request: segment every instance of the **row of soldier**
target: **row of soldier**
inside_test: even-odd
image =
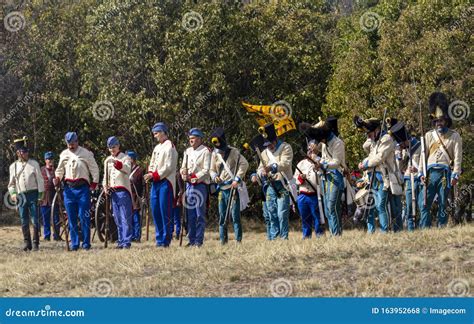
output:
[[[450,128],[452,123],[445,94],[433,93],[429,100],[429,110],[433,128],[423,136],[427,153],[423,156],[420,141],[409,134],[404,123],[393,118],[386,120],[354,118],[355,127],[366,131],[367,140],[363,145],[368,157],[357,165],[365,174],[358,186],[360,190],[353,198],[348,184],[344,142],[339,136],[336,118],[329,118],[314,125],[303,123],[299,126],[306,137],[307,151],[303,160],[294,165],[292,146],[278,137],[273,123],[262,126],[250,144],[257,157],[258,169],[250,175],[251,182],[260,184],[263,198],[262,209],[268,239],[288,239],[290,209],[292,205],[301,217],[303,238],[311,238],[313,230],[317,236],[324,234],[323,224],[327,220],[331,235],[342,235],[342,195],[347,200],[362,200],[357,212],[367,216],[367,227],[369,234],[375,232],[375,211],[382,232],[402,230],[402,195],[405,190],[406,200],[407,229],[412,231],[415,227],[426,228],[431,226],[430,207],[436,195],[438,202],[438,226],[447,225],[446,204],[448,193],[457,183],[461,172],[462,142],[460,135]],[[188,246],[203,246],[209,194],[216,194],[218,198],[219,232],[222,245],[228,242],[227,224],[232,220],[236,242],[242,241],[241,212],[249,201],[244,179],[250,164],[238,149],[228,145],[223,128],[216,128],[211,135],[212,149],[204,145],[204,135],[200,129],[194,127],[188,133],[190,147],[185,150],[180,168],[178,170],[178,153],[168,136],[168,126],[160,121],[151,130],[157,142],[145,173],[138,165],[136,152],[121,153],[119,140],[114,136],[106,140],[110,156],[104,160],[103,190],[111,199],[114,220],[118,231],[117,249],[129,249],[133,241],[140,241],[140,199],[143,195],[143,180],[151,185],[149,197],[157,247],[169,247],[175,227],[177,236],[183,230],[180,225],[180,206],[184,205]],[[9,193],[18,204],[18,195],[22,194],[22,202],[18,206],[26,250],[39,249],[39,221],[36,210],[37,202],[41,202],[41,211],[44,216],[45,239],[50,239],[51,194],[62,182],[64,203],[67,212],[72,249],[90,249],[90,191],[96,189],[99,179],[99,168],[91,152],[78,144],[78,135],[69,131],[65,136],[67,147],[60,155],[58,166],[54,169],[52,152],[45,153],[45,166],[40,168],[38,162],[29,158],[26,144],[22,139],[16,142],[17,160],[10,167]],[[375,208],[368,208],[370,193],[374,193]],[[33,241],[29,230],[29,214],[33,220]],[[420,215],[419,220],[415,225],[415,211],[418,207]]]

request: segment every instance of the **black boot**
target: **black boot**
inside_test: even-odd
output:
[[[33,251],[38,251],[39,249],[39,238],[40,234],[39,231],[39,227],[35,226],[33,228],[34,231],[33,236]]]
[[[26,251],[28,251],[32,249],[31,235],[30,234],[29,226],[28,224],[26,225],[22,225],[22,231],[24,239],[24,246],[23,250]]]

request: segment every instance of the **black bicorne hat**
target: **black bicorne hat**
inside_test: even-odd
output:
[[[364,131],[367,133],[374,131],[378,128],[380,127],[380,122],[379,120],[375,118],[365,119],[365,120],[361,118],[362,117],[356,115],[355,117],[354,115],[353,121],[355,125],[360,131]]]
[[[331,131],[337,136],[339,136],[338,125],[337,121],[339,120],[337,118],[333,116],[329,116],[326,120],[326,122],[328,125]]]
[[[388,133],[399,143],[406,142],[404,141],[408,140],[408,133],[406,129],[405,124],[402,122],[398,122],[389,129]]]

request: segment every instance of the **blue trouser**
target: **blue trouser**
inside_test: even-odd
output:
[[[41,206],[41,211],[43,220],[44,232],[44,237],[45,239],[49,239],[51,235],[51,206]],[[60,228],[59,213],[59,209],[57,205],[56,205],[54,210],[53,221],[54,230],[53,231],[53,235],[54,239],[58,239],[59,238]]]
[[[318,236],[323,234],[323,231],[320,225],[320,218],[318,204],[318,200],[317,195],[299,194],[297,200],[298,208],[300,215],[302,219],[302,226],[303,238],[311,238],[312,234],[312,230],[314,226],[316,235]]]
[[[324,203],[325,211],[328,221],[329,228],[332,235],[342,235],[342,221],[341,217],[342,209],[341,202],[343,190],[343,178],[332,173],[326,173],[326,179],[322,181],[325,189]]]
[[[374,233],[375,231],[375,210],[376,212],[375,203],[373,206],[369,206],[365,212],[367,215],[367,227],[368,233]],[[375,197],[373,197],[373,199],[378,199]]]
[[[265,223],[267,239],[270,240],[271,238],[270,231],[271,233],[270,219],[270,215],[269,215],[265,201],[262,201],[262,211],[264,219],[264,223]]]
[[[409,178],[405,180],[405,198],[406,206],[405,211],[407,219],[407,227],[408,231],[413,231],[416,227],[415,220],[412,214],[413,214],[412,203],[412,193],[411,182]],[[416,179],[415,179],[414,183],[415,187],[415,192],[416,206],[418,206],[420,190],[420,181]],[[416,209],[415,212],[416,214]]]
[[[450,171],[443,169],[432,169],[434,168],[428,170],[428,182],[427,193],[426,206],[423,206],[423,192],[427,188],[422,185],[422,194],[419,195],[419,204],[421,211],[420,228],[430,228],[432,220],[430,210],[436,193],[438,197],[438,227],[446,226],[448,220],[448,216],[446,212],[446,204],[451,185],[450,184]]]
[[[207,206],[208,188],[207,184],[201,183],[192,185],[192,184],[187,183],[186,188],[186,206],[188,221],[187,228],[188,226],[188,236],[190,245],[194,245],[199,246],[203,244],[204,239],[206,210]]]
[[[155,228],[156,245],[162,247],[168,247],[171,241],[172,235],[172,228],[173,198],[173,189],[171,184],[167,179],[163,179],[152,184],[150,196],[151,203],[151,207]]]
[[[289,225],[289,216],[290,202],[289,193],[284,187],[280,181],[276,181],[267,188],[266,195],[266,206],[270,221],[270,240],[274,240],[279,236],[283,239],[288,239]]]
[[[134,209],[132,215],[132,229],[133,227],[132,234],[132,240],[139,241],[141,238],[141,217],[140,210],[138,209]]]
[[[35,191],[30,191],[25,193],[21,193],[17,195],[17,204],[20,217],[21,225],[24,226],[29,226],[29,219],[31,216],[33,225],[34,226],[39,228],[39,220],[37,207],[38,199],[38,190],[33,190]]]
[[[226,212],[230,200],[230,196],[231,188],[224,190],[220,190],[218,196],[219,222],[220,241],[225,244],[228,240],[228,233],[227,226],[230,219],[225,220]],[[234,199],[232,200],[230,213],[229,218],[231,218],[233,223],[235,238],[238,243],[242,240],[242,227],[240,217],[240,201],[238,191],[239,190],[235,189]]]
[[[71,250],[77,250],[80,243],[79,236],[78,217],[81,225],[82,247],[85,249],[89,249],[91,245],[90,242],[90,194],[89,187],[87,184],[74,188],[66,184],[64,188],[64,203],[68,217],[70,235],[71,239]]]
[[[129,192],[125,190],[118,191],[112,191],[111,194],[112,208],[114,220],[117,227],[118,237],[117,245],[120,247],[130,247],[133,233],[132,222],[132,203],[131,196]]]
[[[390,190],[384,190],[383,181],[377,180],[379,179],[374,179],[374,190],[376,190],[375,201],[378,214],[379,218],[380,228],[381,232],[388,232],[389,228],[389,217],[393,220],[392,229],[395,232],[401,231],[403,228],[403,223],[401,214],[402,212],[401,196],[397,195],[393,195]],[[388,206],[390,206],[390,211],[388,210]]]
[[[176,228],[176,234],[179,238],[179,236],[181,232],[181,207],[179,206],[177,206],[173,208],[173,221],[172,232],[173,234]]]

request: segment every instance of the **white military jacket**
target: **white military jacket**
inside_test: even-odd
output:
[[[243,181],[244,177],[249,165],[248,162],[242,154],[235,148],[229,146],[230,152],[228,157],[225,162],[227,167],[223,165],[224,157],[218,153],[214,152],[212,154],[210,174],[212,181],[218,176],[223,182],[227,182],[233,180],[237,177]],[[231,174],[227,171],[234,172],[239,157],[240,155],[239,165],[236,174]],[[224,190],[230,188],[230,182],[229,184],[220,187]]]
[[[56,177],[61,179],[64,177],[66,181],[76,181],[81,179],[85,180],[89,183],[91,183],[90,176],[92,177],[92,183],[99,183],[99,168],[95,160],[92,152],[80,146],[79,145],[75,152],[73,152],[68,149],[64,150],[60,155],[60,160],[55,172]]]
[[[187,171],[189,175],[193,178],[197,179],[197,183],[203,183],[210,184],[210,172],[212,155],[210,149],[204,145],[200,145],[195,151],[191,146],[185,150],[181,170],[182,171],[186,169],[186,159],[187,161]]]
[[[322,143],[321,153],[322,153],[320,162],[323,166],[324,169],[333,169],[337,170],[343,174],[345,163],[345,145],[343,141],[336,136],[332,136],[334,137],[326,143]]]
[[[278,148],[274,152],[270,152],[268,148],[264,150],[261,154],[262,160],[259,165],[258,170],[259,175],[262,175],[262,172],[265,166],[269,166],[276,165],[277,173],[274,174],[270,173],[273,179],[281,181],[285,183],[283,179],[281,173],[285,176],[288,181],[293,177],[292,165],[293,155],[293,151],[291,145],[285,142],[281,142]]]
[[[434,167],[451,167],[454,174],[459,176],[461,172],[462,154],[462,140],[459,134],[455,130],[447,129],[449,130],[443,135],[435,130],[428,131],[425,136],[426,149],[428,153],[428,159],[427,161],[428,169]],[[442,142],[446,148],[445,154],[443,151],[441,143]],[[419,165],[421,165],[421,156]]]
[[[108,187],[112,189],[126,189],[131,195],[131,184],[129,176],[131,171],[131,158],[127,155],[121,152],[115,156],[110,156],[105,159],[104,164],[104,177],[102,183],[104,187],[106,186],[107,176],[108,174]],[[116,160],[120,161],[122,165],[120,169],[114,168],[114,161]]]
[[[39,164],[36,160],[30,159],[27,161],[22,161],[18,160],[11,164],[9,168],[9,180],[8,189],[11,195],[22,193],[29,191],[36,190],[40,193],[44,192],[44,181]]]
[[[384,190],[388,190],[389,188],[394,195],[399,195],[403,194],[403,190],[402,186],[403,180],[397,164],[395,160],[395,151],[396,145],[391,135],[385,133],[379,140],[371,150],[365,163],[368,168],[376,167],[376,171],[381,172],[384,185]]]
[[[306,180],[310,181],[311,184],[316,188],[317,188],[318,179],[319,175],[317,173],[314,169],[314,164],[310,160],[305,158],[298,163],[297,167],[299,168],[295,170],[294,178],[299,187],[300,192],[313,193],[315,192],[307,182],[300,178],[301,172],[300,174],[299,170],[306,175]]]
[[[167,179],[171,184],[173,189],[172,192],[175,193],[176,181],[176,173],[178,158],[178,154],[172,142],[168,139],[162,143],[158,143],[154,148],[148,169],[148,172],[154,174],[154,179],[160,179],[158,180]]]

